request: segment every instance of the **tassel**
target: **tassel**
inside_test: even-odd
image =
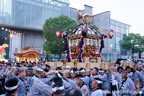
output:
[[[87,45],[89,45],[89,37],[87,40]]]
[[[93,46],[92,37],[91,40],[91,44],[89,45]]]

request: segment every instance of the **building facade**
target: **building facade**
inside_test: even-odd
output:
[[[62,15],[70,16],[69,0],[0,0],[0,27],[2,28],[4,27],[4,30],[1,29],[0,31],[4,33],[2,34],[9,34],[7,37],[9,39],[7,43],[7,44],[11,45],[9,47],[9,57],[11,58],[15,58],[13,54],[14,53],[20,51],[23,47],[27,47],[32,46],[40,53],[42,53],[43,49],[44,40],[42,32],[43,23],[44,25],[45,20],[51,17],[56,17]],[[11,30],[13,29],[14,29],[12,35],[13,33],[13,37],[11,38],[10,38],[9,30]],[[15,27],[21,27],[21,30],[16,30],[18,29],[16,28],[11,28],[12,26]],[[11,29],[6,28],[6,27],[10,25],[12,25],[10,28]],[[22,35],[14,34],[15,33],[22,33]],[[36,31],[32,31],[31,28],[34,28],[35,30]],[[6,36],[1,34],[4,39]],[[37,32],[37,30],[41,30],[40,32]],[[26,29],[28,30],[22,30],[23,29],[27,28]],[[1,24],[5,24],[5,27],[3,25]],[[2,40],[5,41],[5,39]]]
[[[3,24],[13,25],[25,27],[36,28],[42,29],[42,27],[46,19],[48,19],[50,17],[56,17],[62,14],[69,16],[69,1],[67,0],[0,0],[1,7],[0,8],[0,23]]]
[[[111,19],[111,16],[110,11],[108,11],[98,14],[94,15],[93,20],[93,25],[96,25],[99,29],[101,33],[107,32],[107,33],[111,30],[115,31],[114,32],[114,35],[112,39],[108,38],[105,39],[105,46],[103,50],[102,51],[102,55],[101,53],[102,58],[107,60],[108,61],[116,61],[118,57],[119,58],[131,58],[129,57],[130,55],[130,51],[125,51],[127,50],[122,49],[120,45],[122,41],[124,35],[128,35],[130,30],[128,29],[130,29],[130,25],[124,23]]]
[[[0,0],[0,24],[2,24],[18,26],[25,28],[33,28],[36,30],[42,30],[42,27],[46,19],[55,17],[59,16],[63,14],[70,17],[71,18],[76,21],[77,21],[77,10],[79,9],[69,7],[70,2],[68,1],[70,0]],[[82,14],[86,13],[90,15],[93,15],[92,19],[93,25],[96,25],[99,29],[101,33],[105,32],[105,31],[109,32],[111,29],[114,30],[114,36],[112,39],[108,39],[110,38],[105,39],[105,47],[102,51],[101,57],[106,60],[109,61],[114,61],[118,58],[128,58],[128,54],[130,53],[125,50],[124,50],[120,47],[120,43],[122,42],[123,35],[128,35],[129,31],[130,25],[111,19],[111,16],[110,11],[108,11],[98,14],[94,15],[93,12],[93,7],[86,5],[84,5],[84,10],[82,10]],[[19,51],[24,47],[33,46],[38,52],[42,53],[43,49],[44,39],[42,33],[26,30],[25,31],[21,30],[22,31],[16,31],[22,33],[22,35],[12,34],[14,35],[11,42],[11,39],[9,43],[10,45],[14,45],[16,46],[12,46],[12,53]],[[15,57],[11,53],[11,57]]]
[[[122,41],[124,35],[128,35],[130,32],[130,25],[124,23],[111,19],[111,29],[114,30],[115,34],[114,33],[114,38],[110,41],[113,43],[110,43],[114,46],[112,46],[112,50],[116,53],[119,53],[115,56],[117,56],[117,58],[132,58],[130,57],[131,55],[131,51],[129,51],[122,49],[120,45]]]

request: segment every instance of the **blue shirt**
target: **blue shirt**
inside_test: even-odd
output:
[[[5,72],[4,69],[1,69],[0,72],[0,76]]]
[[[14,96],[16,95],[12,95],[6,92],[5,96]]]

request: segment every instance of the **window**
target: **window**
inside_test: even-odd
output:
[[[124,34],[127,34],[127,29],[124,29]]]
[[[111,24],[115,25],[115,21],[111,20]]]
[[[39,24],[40,25],[44,23],[44,17],[43,14],[44,16],[43,12],[43,8],[38,6],[36,8],[36,24]]]
[[[118,22],[116,22],[116,26],[119,26],[119,28],[121,24]]]
[[[119,51],[120,51],[120,37],[116,37],[116,50]]]
[[[116,38],[119,37],[121,37],[121,33],[120,32],[116,32]]]
[[[120,27],[116,26],[116,32],[120,32]]]
[[[1,17],[0,19],[0,23],[2,24],[3,23],[3,19]]]
[[[116,29],[114,25],[111,25],[111,29],[114,31],[117,31],[114,29]]]
[[[121,33],[125,34],[124,28],[121,27]]]
[[[18,51],[18,48],[15,48],[15,53],[19,52]]]
[[[124,24],[122,23],[121,22],[121,27],[124,28]]]
[[[123,55],[127,55],[127,50],[123,49],[121,51],[122,56]]]

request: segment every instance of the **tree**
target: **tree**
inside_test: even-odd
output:
[[[123,36],[123,39],[121,45],[122,48],[128,50],[132,50],[132,58],[134,61],[134,52],[138,52],[139,54],[139,58],[141,58],[141,53],[144,52],[144,38],[139,34],[130,33],[128,36],[126,35]]]
[[[58,54],[59,52],[59,60],[61,57],[62,52],[64,52],[63,47],[63,39],[62,37],[58,38],[56,35],[56,31],[60,31],[62,33],[63,31],[68,32],[69,32],[69,29],[71,29],[77,26],[77,23],[73,20],[67,16],[61,15],[61,16],[53,18],[50,18],[46,20],[44,25],[43,26],[43,35],[45,39],[45,43],[43,47],[43,48],[47,53],[52,54]]]

